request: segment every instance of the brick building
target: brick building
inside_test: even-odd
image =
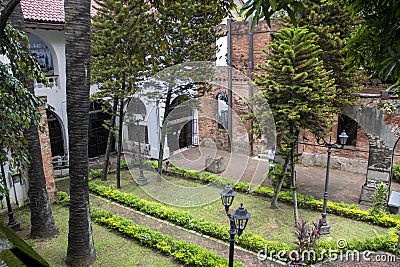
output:
[[[400,116],[395,113],[390,114],[384,110],[398,100],[389,91],[386,85],[382,84],[375,80],[364,81],[365,89],[360,92],[356,107],[347,107],[342,114],[335,118],[335,123],[331,130],[332,134],[330,138],[327,130],[325,138],[334,143],[338,141],[338,135],[344,130],[348,133],[349,137],[347,144],[343,149],[334,149],[332,153],[331,167],[343,170],[366,174],[366,181],[362,191],[368,186],[373,187],[376,183],[383,182],[391,185],[391,175],[392,157],[395,162],[400,162],[400,147],[397,143],[399,136],[398,131]],[[232,86],[233,90],[232,108],[233,112],[242,118],[248,113],[248,107],[245,103],[247,97],[257,93],[257,88],[247,85],[246,77],[252,80],[252,73],[258,70],[257,66],[264,63],[266,56],[262,51],[271,43],[274,32],[279,29],[279,25],[273,22],[270,29],[265,22],[261,22],[251,31],[249,22],[240,21],[232,23],[230,34],[228,33],[231,43],[231,65],[242,73],[233,74]],[[300,134],[298,150],[301,154],[300,161],[306,165],[312,165],[325,166],[327,158],[327,148],[318,144],[313,134],[306,132]],[[215,140],[217,146],[228,148],[228,133],[219,126],[220,122],[208,120],[200,131],[200,140],[209,138]],[[207,112],[218,114],[218,103],[225,99],[226,90],[217,89],[207,95],[211,99],[217,99],[214,110]],[[232,125],[232,135],[239,131],[242,136],[247,135],[243,132],[243,126],[248,130],[250,126],[246,122],[242,124]],[[253,147],[251,144],[249,154],[258,155],[263,153],[261,143],[256,141]],[[228,83],[228,74],[221,79]],[[369,197],[365,196],[360,198],[368,201]]]

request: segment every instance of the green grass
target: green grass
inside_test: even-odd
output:
[[[232,207],[232,211],[238,207],[241,201],[252,216],[246,230],[264,237],[270,240],[287,243],[291,243],[295,241],[293,234],[294,228],[293,211],[293,207],[282,203],[278,203],[278,209],[269,209],[270,199],[253,196],[245,194],[237,193]],[[366,238],[385,233],[387,229],[366,223],[356,221],[338,216],[328,214],[327,220],[331,227],[331,234],[322,238],[335,240],[344,239],[349,240],[354,238],[362,240]],[[211,203],[199,206],[189,207],[182,207],[174,206],[173,209],[183,210],[188,212],[197,218],[202,218],[206,220],[228,225],[228,220],[219,198],[218,192],[213,195],[208,196]],[[133,181],[129,171],[125,171],[121,173],[121,191],[135,194],[146,200],[157,201],[144,191],[138,186]],[[321,217],[321,213],[315,211],[299,209],[299,220],[304,218],[311,223]],[[181,186],[194,187],[197,183],[182,178],[166,176],[166,179],[175,184]],[[92,181],[102,185],[116,185],[115,175],[109,175],[107,181],[93,180]],[[158,192],[163,196],[168,195],[175,197],[179,197],[179,192],[172,191],[167,186]],[[151,173],[145,172],[146,177]],[[57,184],[58,189],[61,190],[59,186]]]
[[[104,227],[93,223],[93,234],[97,257],[97,261],[90,266],[118,266],[122,267],[141,266],[154,266],[158,267],[171,266],[183,266],[172,259],[154,250],[140,245],[136,242]],[[67,251],[68,239],[67,241],[68,231],[68,209],[57,206],[53,206],[53,214],[56,224],[59,229],[59,234],[56,238],[48,240],[44,239],[26,239],[27,243],[31,245],[37,252],[47,260],[52,267],[62,266],[66,266],[64,263]],[[23,229],[19,234],[25,236],[29,233],[30,223],[30,213],[28,208],[16,210],[14,216],[20,222]]]

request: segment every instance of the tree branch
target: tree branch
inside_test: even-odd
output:
[[[1,1],[0,6],[0,34],[1,36],[4,34],[4,30],[8,19],[13,12],[14,8],[19,4],[20,0],[10,0],[6,1]]]

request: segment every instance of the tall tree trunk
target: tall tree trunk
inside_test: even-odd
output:
[[[30,127],[24,134],[28,142],[28,151],[30,155],[30,163],[28,167],[28,178],[29,188],[28,193],[30,200],[31,222],[31,227],[30,238],[48,238],[53,237],[59,232],[54,221],[49,195],[46,186],[46,179],[44,173],[39,136],[37,126],[36,128],[32,117]],[[19,3],[15,8],[13,13],[10,19],[15,28],[21,31],[25,32],[22,11]],[[29,84],[29,91],[33,93],[34,89],[31,81]]]
[[[88,181],[88,136],[89,114],[90,52],[90,0],[65,0],[65,14],[66,60],[66,79],[67,107],[69,142],[70,203],[69,216],[69,223],[68,244],[66,262],[68,266],[88,266],[96,260],[96,253],[93,240],[89,206]]]
[[[112,146],[113,130],[113,129],[115,125],[116,116],[118,105],[118,99],[116,96],[113,101],[112,114],[110,121],[106,150],[104,158],[103,168],[101,180],[105,180],[107,179],[107,175],[109,168],[109,160]]]
[[[279,176],[278,182],[275,188],[274,193],[274,194],[271,201],[270,208],[275,209],[277,208],[277,204],[279,193],[281,190],[285,177],[286,172],[289,162],[289,156],[286,156],[284,162],[282,169],[282,172]]]
[[[294,141],[292,144],[292,147],[290,155],[290,161],[291,179],[291,185],[293,194],[293,198],[294,206],[293,205],[294,213],[294,225],[297,225],[298,221],[298,211],[297,194],[296,189],[297,191],[296,184],[295,165],[294,159],[295,157],[294,156],[296,144]]]
[[[118,136],[117,158],[117,168],[116,172],[117,188],[119,188],[121,187],[120,182],[121,162],[122,146],[122,135],[123,121],[123,117],[124,99],[120,99],[119,109],[119,113],[118,117],[119,117]]]

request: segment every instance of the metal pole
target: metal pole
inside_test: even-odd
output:
[[[248,25],[248,42],[249,50],[248,48],[249,57],[248,62],[249,66],[248,75],[251,82],[253,79],[253,75],[252,75],[254,67],[254,51],[252,23],[252,18],[249,18]],[[249,119],[249,130],[250,150],[250,155],[253,155],[254,148],[253,135],[251,134],[251,130],[253,127],[253,121]],[[253,86],[249,83],[249,97],[251,100],[254,94],[253,90]],[[249,107],[249,112],[253,112],[253,106],[251,103]]]
[[[237,232],[236,226],[232,215],[228,214],[228,215],[230,222],[230,230],[227,232],[230,234],[230,238],[229,240],[230,244],[229,253],[229,258],[228,267],[233,267],[234,257],[234,250],[235,236]]]
[[[230,148],[232,148],[232,54],[231,25],[231,20],[229,17],[227,20],[228,35],[227,33],[227,53],[228,59],[227,57],[228,73],[228,139]]]
[[[16,230],[20,228],[20,224],[15,220],[13,216],[13,212],[9,196],[5,173],[4,167],[2,162],[0,162],[1,167],[2,179],[4,185],[7,190],[7,191],[5,195],[6,202],[8,213],[8,219],[9,217],[8,226],[11,228]]]
[[[139,147],[139,164],[140,174],[138,180],[138,184],[142,186],[143,185],[147,184],[147,180],[144,175],[143,172],[143,161],[141,147],[141,136],[140,138],[141,132],[139,130],[140,126],[139,125],[139,120],[137,120],[138,131]]]
[[[330,165],[330,161],[332,149],[332,145],[330,142],[328,145],[327,143],[328,149],[327,163],[326,170],[326,178],[325,182],[324,199],[322,215],[322,220],[323,224],[321,228],[321,234],[329,234],[330,232],[330,226],[327,222],[326,220],[327,212],[326,212],[328,197],[328,191],[329,177]]]

